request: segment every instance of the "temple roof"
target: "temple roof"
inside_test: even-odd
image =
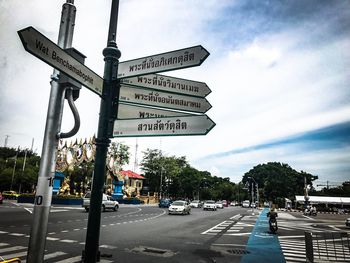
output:
[[[134,172],[130,170],[125,171],[123,170],[119,172],[121,173],[120,174],[124,177],[127,175],[129,178],[136,179],[145,179],[145,177],[141,176],[141,175]]]

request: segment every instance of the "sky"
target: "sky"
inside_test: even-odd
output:
[[[211,53],[201,66],[161,73],[170,76],[205,82],[212,91],[206,98],[213,107],[206,113],[217,125],[205,136],[144,137],[111,139],[130,146],[131,158],[129,168],[133,169],[135,157],[139,163],[146,149],[160,149],[168,156],[186,156],[189,164],[199,170],[206,170],[219,177],[229,177],[232,182],[239,182],[244,174],[257,165],[269,162],[280,162],[289,164],[292,168],[317,175],[319,184],[327,182],[339,183],[350,179],[350,1],[304,0],[120,0],[117,35],[116,42],[122,54],[120,62],[202,44]],[[0,0],[0,144],[12,147],[30,148],[34,137],[33,150],[41,154],[50,90],[50,78],[53,68],[25,51],[17,33],[21,29],[32,26],[54,42],[57,42],[62,5],[66,1],[12,0]],[[73,42],[73,46],[86,56],[85,65],[103,77],[104,64],[102,50],[106,47],[111,1],[74,0],[77,9]],[[76,103],[81,119],[81,128],[72,140],[89,138],[97,133],[100,99],[98,95],[83,87]],[[73,127],[73,118],[66,101],[62,121],[62,132],[66,132]]]

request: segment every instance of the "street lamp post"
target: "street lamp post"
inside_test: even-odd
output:
[[[253,206],[254,202],[254,190],[252,182],[252,180],[257,187],[258,187],[258,185],[254,179],[253,177],[248,177],[248,178],[251,182],[251,191],[252,207],[252,215],[254,215],[254,204]],[[257,199],[258,201],[258,197],[257,195]]]

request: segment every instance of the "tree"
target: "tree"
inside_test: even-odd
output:
[[[31,192],[36,184],[39,170],[40,157],[38,156],[30,150],[27,149],[0,147],[0,191],[9,190],[10,188],[19,192]]]
[[[270,162],[266,164],[260,164],[256,166],[244,175],[242,180],[243,184],[249,183],[253,178],[259,186],[259,191],[262,195],[263,199],[267,201],[272,201],[281,205],[284,203],[284,198],[288,198],[292,200],[295,198],[295,195],[304,195],[304,178],[306,178],[307,184],[312,185],[312,181],[316,180],[318,177],[308,173],[302,171],[298,172],[290,167],[289,165],[277,162]]]

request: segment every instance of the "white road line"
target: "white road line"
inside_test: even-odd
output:
[[[239,214],[236,215],[231,217],[230,219],[235,219],[239,217],[241,215]]]
[[[70,243],[74,243],[78,242],[78,241],[66,239],[61,239],[63,240],[59,240],[59,242]]]
[[[57,252],[52,253],[45,255],[44,256],[44,260],[51,259],[51,258],[55,258],[55,257],[67,254],[67,253],[59,251]]]
[[[11,254],[3,255],[2,257],[6,259],[6,258],[9,259],[17,257],[19,258],[24,256],[27,255],[27,251],[22,251],[24,252],[19,252]]]
[[[81,256],[78,256],[69,258],[59,261],[55,262],[56,263],[70,263],[81,262]]]
[[[98,247],[103,248],[112,249],[116,249],[117,247],[109,245],[101,245]]]
[[[51,241],[55,241],[60,239],[58,238],[48,237],[46,239]]]
[[[0,231],[0,234],[6,234],[10,232]]]
[[[25,236],[25,234],[17,233],[9,233],[9,235],[14,236]]]
[[[4,253],[13,251],[22,249],[26,249],[26,247],[20,246],[16,246],[12,247],[4,248],[0,249],[0,253]]]
[[[0,243],[0,248],[2,246],[6,246],[10,244],[6,243]]]

